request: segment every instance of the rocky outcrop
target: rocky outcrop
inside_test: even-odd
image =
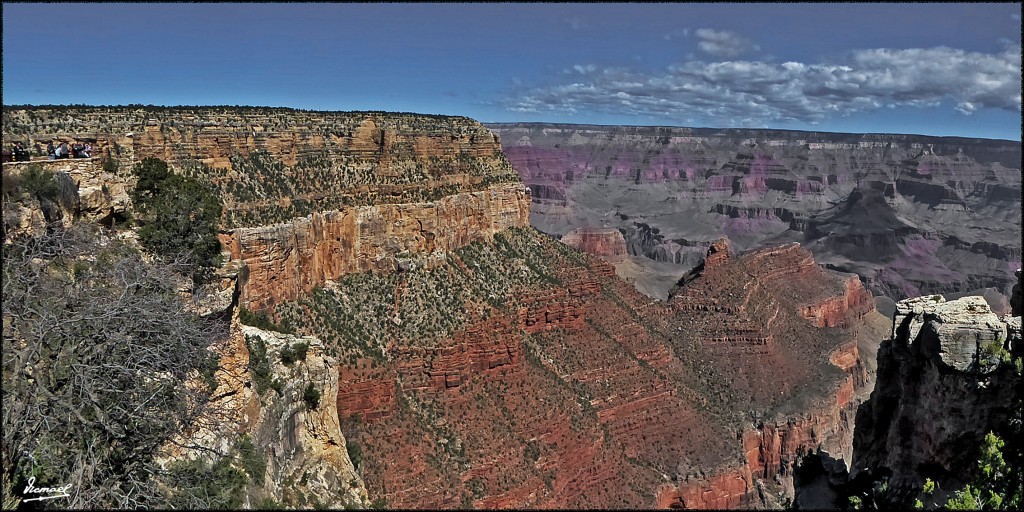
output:
[[[1020,375],[1010,361],[1009,354],[1021,352],[1020,317],[996,317],[982,297],[966,297],[947,302],[940,296],[927,296],[898,302],[894,316],[891,339],[882,343],[878,353],[878,379],[869,401],[858,411],[852,477],[870,480],[887,479],[889,488],[888,498],[892,505],[909,505],[919,496],[925,479],[930,478],[946,491],[961,488],[977,460],[977,449],[986,433],[992,431],[1005,437],[1010,416],[1020,404]]]
[[[231,335],[212,348],[219,354],[219,367],[214,375],[217,385],[207,409],[208,417],[198,423],[201,428],[166,448],[160,457],[165,464],[175,460],[210,457],[211,453],[237,454],[240,440],[248,437],[261,463],[246,468],[247,473],[256,468],[263,469],[263,474],[249,474],[244,490],[246,508],[258,508],[268,501],[294,507],[309,507],[315,504],[336,508],[369,505],[365,486],[349,457],[339,423],[338,409],[333,399],[339,392],[337,361],[325,354],[323,344],[314,337],[298,337],[239,324],[236,319],[232,321]],[[306,347],[305,352],[286,361],[282,356],[283,351],[297,348],[300,344]],[[252,358],[260,358],[268,373],[257,377],[251,369],[262,364]],[[314,389],[320,399],[312,401],[306,388]],[[262,350],[257,353],[249,349],[258,346]],[[274,382],[271,388],[260,388]]]
[[[814,453],[825,454],[842,468],[851,461],[855,411],[872,383],[872,376],[861,360],[859,345],[871,346],[868,339],[882,334],[876,329],[861,329],[865,315],[876,315],[870,295],[860,286],[858,277],[828,272],[815,265],[808,252],[797,244],[755,251],[738,257],[729,250],[727,239],[714,242],[699,275],[683,279],[686,283],[675,292],[670,302],[680,311],[700,314],[680,327],[689,331],[700,346],[729,355],[732,361],[757,360],[763,365],[789,366],[793,361],[778,356],[798,346],[806,350],[814,345],[792,339],[792,326],[807,322],[817,327],[857,328],[854,337],[840,335],[844,342],[826,346],[824,356],[843,377],[836,380],[814,380],[814,390],[789,388],[785,381],[767,379],[748,369],[743,372],[744,385],[734,381],[733,392],[743,390],[756,402],[772,399],[772,393],[793,393],[797,406],[791,402],[766,411],[751,409],[740,435],[744,456],[742,461],[681,479],[677,486],[661,488],[658,499],[659,506],[694,508],[733,508],[755,506],[782,506],[796,494],[793,477],[804,456]],[[800,379],[801,368],[790,368],[782,374]]]
[[[581,227],[600,225],[623,230],[631,255],[683,265],[682,273],[699,264],[690,247],[704,248],[724,234],[741,250],[794,241],[802,243],[819,263],[859,275],[870,292],[897,300],[924,294],[959,292],[990,287],[1008,296],[1013,282],[1012,271],[1020,266],[1021,144],[1011,141],[889,134],[854,134],[761,130],[579,125],[528,123],[487,124],[502,140],[505,152],[525,184],[536,191],[531,208],[531,224],[555,237]]]
[[[613,228],[577,228],[563,235],[561,241],[570,246],[613,263],[623,261],[627,255],[627,251],[625,241],[621,232]]]
[[[801,314],[815,323],[819,327],[830,327],[843,326],[853,319],[858,319],[868,312],[874,309],[873,297],[863,286],[860,280],[855,274],[846,278],[844,282],[844,292],[842,296],[836,297],[830,297],[820,302],[802,307]]]
[[[258,415],[249,429],[254,443],[268,462],[262,492],[280,502],[302,507],[318,503],[333,508],[368,504],[365,487],[348,454],[345,440],[340,428],[338,412],[333,399],[339,392],[337,361],[324,354],[324,347],[318,339],[310,337],[298,337],[242,326],[242,336],[260,338],[266,348],[266,356],[272,369],[272,378],[281,383],[280,390],[271,390],[262,394]],[[289,364],[284,363],[281,355],[282,349],[304,343],[308,348],[304,358]],[[306,395],[308,386],[321,397],[314,404]]]
[[[197,313],[201,316],[208,316],[213,315],[230,317],[233,311],[237,307],[242,288],[247,276],[248,268],[244,261],[225,258],[227,261],[213,270],[212,277],[206,282],[201,284],[197,287],[191,282],[186,288],[187,292],[192,293]]]
[[[99,158],[83,159],[41,160],[29,162],[8,162],[3,164],[5,187],[18,183],[21,175],[29,166],[36,166],[46,173],[54,175],[58,183],[60,193],[54,198],[22,197],[15,201],[5,201],[5,208],[4,229],[8,237],[21,233],[37,232],[48,223],[57,223],[67,226],[79,219],[108,225],[125,220],[131,204],[128,191],[134,186],[134,182],[122,172],[107,165]]]
[[[528,198],[520,185],[498,185],[484,191],[463,193],[441,198],[437,202],[353,207],[338,211],[319,212],[284,223],[256,228],[239,228],[220,236],[222,244],[230,253],[232,258],[245,261],[249,268],[248,279],[241,302],[252,310],[264,310],[281,301],[294,299],[346,274],[369,271],[394,272],[419,267],[431,268],[443,260],[450,251],[475,241],[488,240],[497,232],[510,227],[523,226],[528,223]]]
[[[1011,307],[1011,316],[1021,316],[1024,312],[1024,294],[1021,289],[1022,269],[1016,269],[1015,274],[1017,281],[1013,287],[1010,303]]]

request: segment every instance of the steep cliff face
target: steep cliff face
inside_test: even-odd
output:
[[[577,228],[562,236],[561,241],[575,248],[601,258],[612,263],[623,261],[627,256],[626,244],[621,232],[613,228]]]
[[[927,296],[898,302],[890,339],[882,343],[878,353],[878,379],[870,400],[858,411],[854,450],[854,470],[851,476],[888,480],[890,503],[906,506],[919,497],[925,478],[931,478],[945,492],[961,488],[978,460],[977,449],[986,433],[992,431],[1005,437],[1010,427],[1008,421],[1020,403],[1021,375],[1007,356],[1022,353],[1021,317],[996,317],[981,297],[967,297],[947,302],[940,296]]]
[[[991,287],[1008,296],[1020,258],[1021,143],[1008,141],[881,134],[849,134],[755,130],[706,129],[513,123],[487,125],[501,137],[506,154],[532,193],[531,224],[544,232],[560,235],[579,227],[602,225],[623,230],[631,256],[694,267],[710,242],[725,234],[742,250],[798,240],[822,263],[860,275],[872,293],[898,300],[927,293],[952,293]]]
[[[395,271],[420,266],[433,267],[443,260],[448,252],[475,241],[489,239],[497,232],[509,227],[526,225],[528,213],[528,200],[520,184],[495,185],[484,191],[453,194],[428,203],[387,204],[354,207],[313,214],[287,222],[254,228],[238,228],[220,238],[234,259],[244,260],[251,270],[242,300],[250,309],[261,310],[285,300],[291,300],[345,274],[369,271]]]
[[[349,457],[345,439],[340,428],[338,412],[334,399],[339,393],[337,361],[324,354],[321,341],[311,337],[300,338],[244,326],[240,329],[243,337],[260,339],[266,349],[265,356],[271,368],[271,379],[280,382],[280,390],[265,392],[259,402],[259,410],[250,429],[254,444],[260,447],[268,463],[262,492],[280,502],[297,506],[310,506],[316,503],[335,508],[369,503],[363,482]],[[283,352],[300,344],[309,348],[302,359],[286,364],[282,357]],[[314,390],[320,398],[314,403],[306,396],[307,388]]]
[[[30,147],[43,147],[53,137],[92,141],[98,158],[88,161],[67,160],[43,164],[55,168],[73,167],[82,180],[83,210],[91,215],[115,215],[126,207],[124,190],[134,185],[128,169],[146,156],[165,159],[175,171],[192,176],[218,190],[224,203],[222,242],[233,258],[243,260],[251,271],[240,302],[251,309],[263,310],[282,300],[290,300],[346,273],[436,264],[447,252],[506,228],[527,225],[529,196],[501,151],[497,137],[476,122],[465,118],[373,113],[316,113],[277,109],[195,109],[71,108],[4,110],[4,140],[25,140]],[[101,174],[100,158],[116,160],[121,172]]]

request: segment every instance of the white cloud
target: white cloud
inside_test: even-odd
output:
[[[712,29],[702,28],[696,30],[695,34],[700,41],[697,46],[703,51],[715,57],[730,58],[738,56],[747,52],[752,49],[760,49],[748,39],[729,31],[716,31]]]
[[[572,83],[545,87],[523,88],[527,91],[506,103],[513,111],[552,112],[586,111],[665,118],[675,120],[698,117],[708,122],[727,124],[738,122],[753,124],[775,121],[795,121],[817,123],[829,118],[884,108],[908,107],[933,108],[945,101],[953,101],[956,111],[968,115],[982,108],[996,108],[1021,112],[1021,89],[1020,44],[999,53],[970,52],[946,47],[907,49],[873,49],[853,51],[840,61],[824,63],[745,61],[710,62],[692,61],[671,66],[659,72],[647,73],[612,67],[600,68],[592,64],[574,66],[570,71]]]
[[[683,28],[667,33],[662,36],[664,40],[669,41],[675,39],[687,38],[690,36],[691,30],[690,28]]]
[[[976,107],[973,103],[964,101],[966,102],[959,102],[953,109],[965,115],[969,115],[973,113],[976,109]]]

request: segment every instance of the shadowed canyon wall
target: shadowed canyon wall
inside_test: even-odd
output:
[[[897,303],[889,339],[881,344],[878,354],[878,379],[870,398],[857,412],[852,478],[887,481],[889,490],[885,498],[891,506],[909,506],[918,498],[943,503],[950,492],[964,488],[980,458],[978,451],[987,432],[994,432],[1012,444],[1021,442],[1015,435],[1010,421],[1019,421],[1021,401],[1021,375],[1012,358],[1023,356],[1020,312],[1000,317],[993,313],[982,297],[970,296],[947,302],[940,296],[924,296]],[[940,492],[936,497],[923,497],[922,490],[926,478],[935,481]],[[1014,296],[1019,301],[1019,283]]]

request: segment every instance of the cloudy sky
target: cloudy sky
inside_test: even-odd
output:
[[[3,7],[3,104],[241,104],[329,110],[382,110],[464,115],[483,121],[523,121],[716,127],[764,127],[827,131],[919,133],[1021,140],[1021,4],[540,4],[40,4],[4,2]]]

